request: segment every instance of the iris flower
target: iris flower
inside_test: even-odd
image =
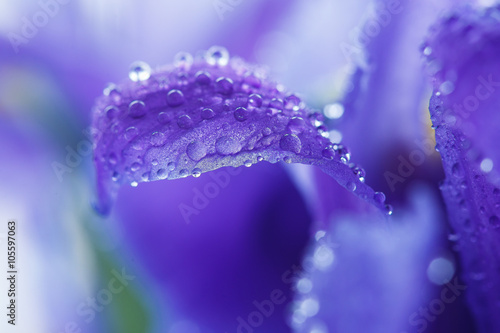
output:
[[[16,325],[24,332],[163,332],[173,333],[334,332],[500,332],[500,238],[498,134],[500,7],[489,3],[381,0],[344,4],[327,1],[245,1],[178,2],[174,4],[71,2],[45,0],[35,5],[25,2],[4,9],[10,18],[1,28],[0,132],[2,220],[15,219],[19,226],[19,305]],[[14,327],[3,322],[9,333]]]

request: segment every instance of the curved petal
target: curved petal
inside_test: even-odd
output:
[[[248,166],[262,161],[313,164],[334,178],[343,186],[381,209],[386,209],[372,189],[363,183],[364,178],[348,166],[350,154],[346,147],[332,143],[327,137],[321,114],[310,109],[295,95],[285,91],[282,86],[267,79],[261,69],[249,65],[237,58],[230,59],[226,49],[213,47],[202,57],[197,57],[194,62],[189,54],[181,54],[174,65],[152,73],[146,64],[138,63],[129,74],[132,81],[108,88],[105,95],[98,102],[93,114],[94,159],[98,178],[98,210],[108,212],[115,193],[120,185],[158,180],[183,178],[191,175],[198,177],[201,173],[217,169],[224,166]]]
[[[500,49],[500,7],[478,10],[468,7],[460,9],[440,21],[432,30],[424,51],[428,61],[428,68],[433,77],[434,93],[430,102],[430,112],[436,132],[437,147],[442,157],[446,178],[441,187],[448,209],[450,221],[459,238],[458,244],[464,268],[464,279],[468,285],[468,298],[476,318],[476,324],[481,332],[500,332],[500,239],[500,207],[499,203],[500,183],[500,152],[498,148],[500,116],[498,109],[500,102],[500,66],[498,60]]]

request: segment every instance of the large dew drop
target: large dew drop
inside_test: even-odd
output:
[[[226,49],[214,46],[205,53],[195,58],[186,53],[177,54],[173,64],[152,72],[147,64],[139,62],[133,64],[129,73],[130,79],[106,89],[93,111],[94,155],[97,177],[98,198],[95,209],[104,214],[108,213],[120,186],[165,179],[175,179],[190,176],[198,177],[203,173],[227,166],[238,167],[243,165],[248,166],[264,161],[270,162],[301,163],[317,166],[355,194],[384,210],[384,196],[376,193],[364,183],[364,173],[361,168],[349,166],[350,153],[346,148],[329,140],[324,134],[327,130],[323,123],[323,114],[309,109],[297,95],[287,92],[282,86],[268,79],[262,68],[248,64],[237,58],[230,58]]]

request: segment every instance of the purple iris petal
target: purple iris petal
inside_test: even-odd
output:
[[[438,239],[441,227],[439,209],[434,196],[431,190],[420,185],[411,193],[413,206],[401,218],[392,220],[391,228],[381,227],[384,221],[372,216],[360,213],[346,213],[341,217],[335,219],[328,229],[316,233],[313,243],[302,264],[305,274],[296,282],[297,296],[292,308],[290,323],[296,332],[370,332],[374,333],[413,331],[416,325],[418,329],[423,331],[421,323],[416,321],[417,316],[413,315],[413,321],[408,321],[417,310],[428,302],[432,295],[425,271],[430,261],[439,253],[440,247]]]
[[[441,187],[447,206],[451,223],[457,234],[458,246],[465,271],[464,278],[468,285],[468,298],[480,332],[496,332],[500,331],[500,234],[500,177],[500,156],[498,146],[500,139],[500,115],[498,111],[500,103],[500,66],[498,61],[500,52],[500,7],[478,10],[463,8],[440,21],[434,28],[423,51],[428,61],[428,69],[433,77],[434,92],[430,104],[431,118],[436,131],[437,148],[441,154],[446,177]]]
[[[383,202],[376,200],[375,192],[363,183],[364,179],[348,165],[350,154],[346,147],[331,142],[323,124],[323,114],[310,109],[293,94],[286,91],[283,86],[269,80],[262,69],[245,63],[239,58],[230,58],[225,48],[213,47],[204,55],[193,59],[189,54],[179,54],[174,65],[152,72],[148,65],[140,62],[134,63],[129,74],[130,80],[120,85],[112,85],[105,89],[105,96],[99,99],[93,113],[94,155],[98,180],[98,209],[104,213],[109,211],[112,200],[119,186],[125,184],[136,186],[139,182],[183,178],[191,175],[198,178],[202,173],[226,166],[250,166],[262,161],[311,164],[315,165],[334,178],[343,186],[374,205],[385,209]]]

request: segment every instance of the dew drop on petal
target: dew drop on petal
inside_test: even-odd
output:
[[[190,53],[184,52],[178,52],[174,58],[174,65],[179,68],[187,70],[190,68],[193,62],[193,57]]]
[[[184,102],[185,101],[183,93],[179,90],[175,89],[173,89],[169,91],[167,95],[167,102],[169,106],[174,107],[182,105]]]
[[[150,143],[154,146],[158,147],[164,145],[166,142],[167,138],[164,133],[160,132],[153,132],[150,139]]]
[[[251,94],[248,99],[248,102],[249,106],[256,107],[258,107],[257,108],[262,106],[262,102],[263,102],[261,95],[257,94]]]
[[[129,115],[133,118],[139,118],[145,115],[146,113],[146,108],[145,103],[139,100],[135,100],[129,104]]]
[[[218,46],[213,46],[207,50],[207,61],[210,65],[225,66],[228,64],[229,60],[229,54],[226,48]]]
[[[130,80],[134,81],[135,82],[148,80],[150,78],[151,72],[151,67],[146,63],[142,61],[137,61],[133,63],[130,65],[129,76]]]
[[[189,115],[183,115],[179,117],[177,121],[178,126],[183,129],[188,129],[192,128],[194,124],[193,121]]]
[[[186,152],[189,158],[195,161],[198,161],[205,157],[207,153],[207,151],[206,147],[204,143],[200,141],[194,141],[187,145]]]
[[[213,118],[215,116],[215,112],[212,109],[208,108],[204,108],[201,112],[201,117],[206,120],[209,119]]]
[[[199,168],[195,168],[194,170],[193,168],[192,175],[193,177],[197,178],[201,176],[202,172],[203,171]]]
[[[158,178],[161,179],[166,179],[168,174],[167,170],[166,170],[162,168],[160,169],[158,169],[157,174]]]
[[[215,91],[218,93],[228,95],[232,93],[233,91],[233,82],[230,78],[221,77],[216,80],[215,85]]]
[[[215,147],[217,152],[222,155],[230,155],[238,153],[241,149],[241,145],[239,141],[232,137],[224,136],[216,140]]]
[[[246,120],[248,119],[250,114],[248,110],[246,108],[242,107],[239,107],[235,110],[234,115],[234,116],[236,120],[241,122]]]
[[[301,150],[302,146],[301,141],[297,135],[293,134],[286,134],[281,138],[280,142],[280,146],[283,150],[293,152],[298,154]]]

